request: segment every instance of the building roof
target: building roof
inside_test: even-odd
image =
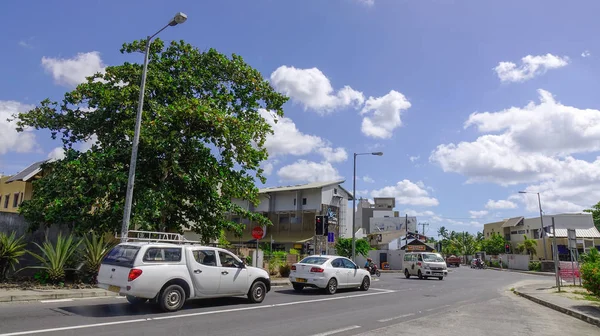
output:
[[[577,238],[600,238],[600,231],[595,227],[591,227],[593,228],[583,229],[575,229]],[[568,236],[568,230],[566,229],[556,229],[556,237],[559,238],[567,238]],[[547,234],[549,237],[553,237],[553,234],[551,232]]]
[[[24,182],[28,181],[40,172],[41,172],[41,168],[42,164],[46,163],[48,160],[44,160],[42,161],[36,162],[32,164],[18,173],[9,178],[5,183],[9,183],[17,181],[24,181]]]
[[[348,199],[351,200],[353,199],[353,195],[340,185],[346,181],[344,180],[338,180],[336,181],[314,182],[312,183],[296,185],[273,187],[264,188],[259,190],[259,193],[286,192],[284,191],[295,191],[311,189],[317,189],[333,185],[337,185],[348,194]]]
[[[521,216],[522,217],[515,217],[507,219],[502,226],[503,228],[508,227],[512,227],[516,226],[525,218]]]

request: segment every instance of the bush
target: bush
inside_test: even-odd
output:
[[[65,277],[65,269],[80,245],[81,241],[76,241],[72,235],[65,237],[59,233],[56,243],[52,244],[48,239],[41,245],[34,243],[40,251],[40,255],[30,251],[27,251],[40,262],[42,266],[31,266],[27,268],[35,268],[43,270],[48,276],[49,281],[54,284],[64,281]]]
[[[533,261],[529,263],[529,270],[532,271],[541,271],[541,262],[537,261]]]
[[[279,272],[280,276],[285,278],[289,277],[291,269],[291,268],[289,265],[285,264],[286,265],[281,265],[279,268]]]
[[[596,249],[592,249],[583,259],[584,261],[580,269],[583,287],[596,296],[600,297],[600,253]]]
[[[291,255],[299,255],[300,253],[300,251],[296,249],[292,248],[290,248],[289,253]]]
[[[17,238],[15,231],[10,235],[5,234],[0,232],[0,281],[5,279],[9,269],[15,270],[15,266],[19,263],[19,258],[23,256],[26,252],[25,247],[26,243],[23,241],[23,237]]]

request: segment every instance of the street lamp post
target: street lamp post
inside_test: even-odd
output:
[[[169,23],[152,35],[146,38],[145,55],[141,80],[139,97],[134,134],[128,179],[122,225],[121,234],[121,241],[126,243],[129,228],[131,213],[133,193],[139,140],[144,100],[144,95],[151,40],[161,32],[170,26],[175,26],[184,23],[187,19],[187,15],[181,12],[178,12]]]
[[[368,153],[354,153],[353,168],[353,206],[352,229],[352,261],[356,262],[355,254],[356,246],[356,227],[355,223],[356,219],[356,164],[357,156],[362,155],[371,155],[382,156],[384,152],[372,152]]]
[[[540,233],[542,237],[543,243],[544,255],[544,259],[547,260],[547,252],[546,241],[544,233],[543,217],[542,212],[541,199],[540,194],[539,192],[535,192],[519,191],[519,193],[524,194],[533,193],[537,194],[538,199],[539,211],[540,215],[541,231]]]

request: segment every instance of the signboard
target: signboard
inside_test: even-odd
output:
[[[575,229],[567,229],[568,237],[568,248],[571,249],[576,249],[577,240],[576,237],[576,233]]]
[[[329,206],[328,205],[326,212],[326,214],[329,218],[329,224],[337,225],[338,224],[337,215],[338,209],[337,207]]]
[[[333,243],[335,240],[334,232],[328,232],[327,241],[329,243]]]
[[[406,249],[408,251],[424,251],[426,250],[426,246],[424,245],[408,245]]]
[[[257,226],[252,229],[252,237],[258,240],[258,239],[262,239],[264,237],[265,233],[263,228],[259,226]]]
[[[578,278],[580,277],[579,266],[577,262],[571,263],[573,262],[567,261],[559,261],[559,274],[561,279],[566,280],[570,280],[574,278]]]

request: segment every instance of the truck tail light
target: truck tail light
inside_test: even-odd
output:
[[[129,282],[134,280],[138,278],[142,273],[142,270],[140,269],[131,269],[128,276],[128,280]]]
[[[417,266],[422,266],[422,263],[421,262],[417,262]]]
[[[294,265],[292,265],[291,268],[291,270],[296,270],[296,266]]]
[[[319,273],[323,273],[324,271],[324,269],[319,267],[312,267],[310,271],[310,272]]]

